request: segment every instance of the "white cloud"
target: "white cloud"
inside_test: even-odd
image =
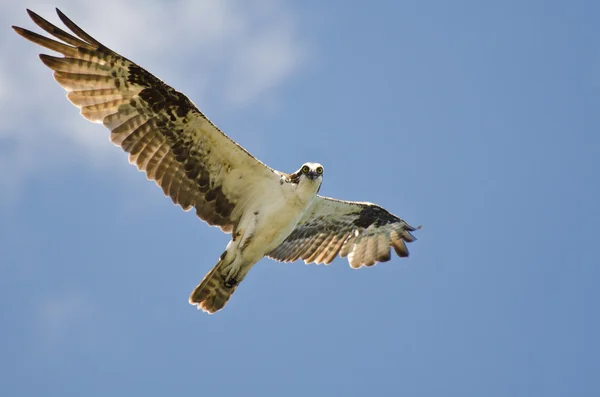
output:
[[[302,47],[293,52],[287,50],[293,46],[293,37],[284,34],[280,35],[275,35],[260,33],[262,35],[246,45],[234,56],[235,60],[232,64],[233,83],[229,88],[228,92],[232,100],[241,103],[245,103],[253,99],[254,93],[273,89],[293,71],[296,65],[301,64],[306,54]]]
[[[298,36],[294,15],[283,0],[264,0],[250,3],[242,0],[187,0],[165,2],[105,0],[101,4],[72,1],[61,1],[61,9],[76,23],[104,44],[140,64],[171,85],[184,92],[202,109],[205,104],[215,103],[230,107],[247,107],[262,103],[268,104],[277,88],[295,73],[306,58],[307,46]],[[42,49],[13,34],[0,36],[0,43],[6,56],[0,59],[0,103],[2,110],[0,121],[0,168],[14,171],[0,173],[0,194],[0,198],[15,197],[27,178],[57,167],[85,163],[94,166],[121,169],[123,161],[107,165],[123,154],[107,142],[107,131],[77,116],[77,110],[68,103],[61,88],[51,80],[51,72],[35,57]],[[21,7],[10,2],[0,3],[0,24],[20,26],[40,32]],[[55,24],[62,26],[52,6],[30,4],[30,8]]]

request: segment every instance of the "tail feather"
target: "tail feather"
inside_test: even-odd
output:
[[[226,284],[225,279],[222,275],[220,269],[224,265],[223,261],[219,261],[219,263],[206,275],[202,281],[194,290],[190,296],[189,303],[210,314],[222,309],[235,291],[237,284],[234,285]]]

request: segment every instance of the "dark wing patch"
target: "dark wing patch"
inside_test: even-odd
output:
[[[219,225],[223,231],[232,232],[242,211],[236,203],[246,203],[245,195],[249,194],[247,186],[257,187],[260,182],[279,181],[279,175],[256,159],[224,134],[205,117],[185,95],[175,90],[139,66],[106,47],[86,33],[57,9],[59,18],[77,37],[62,30],[29,10],[29,15],[38,26],[64,43],[59,42],[22,28],[12,26],[18,34],[35,43],[64,55],[59,57],[42,54],[40,58],[44,64],[53,70],[56,81],[68,91],[67,98],[81,110],[81,114],[90,121],[102,123],[111,130],[110,140],[129,154],[129,161],[146,174],[149,180],[154,180],[173,201],[185,210],[195,208],[197,215],[211,225]],[[240,179],[244,179],[244,186],[239,186]]]
[[[319,263],[330,264],[339,254],[342,258],[347,256],[351,267],[371,266],[378,262],[383,262],[391,260],[390,249],[392,247],[398,256],[406,258],[409,254],[405,242],[411,242],[417,239],[410,233],[416,229],[381,207],[374,204],[344,201],[318,196],[312,206],[285,241],[266,255],[276,260],[290,262],[301,259],[308,263]]]
[[[377,227],[396,222],[400,219],[399,218],[391,214],[386,210],[376,205],[364,205],[358,214],[358,217],[352,222],[356,227],[363,228],[367,228],[373,225],[377,226]]]

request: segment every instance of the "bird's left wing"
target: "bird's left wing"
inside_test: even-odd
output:
[[[307,263],[330,263],[338,256],[347,257],[351,267],[371,266],[378,262],[384,262],[391,259],[390,248],[394,248],[395,252],[401,257],[405,257],[409,255],[405,242],[411,242],[416,239],[410,232],[416,229],[381,207],[371,203],[352,202],[317,196],[314,202],[289,236],[277,247],[267,254],[271,258],[280,261],[291,262],[301,259]]]
[[[81,114],[90,121],[101,123],[111,130],[111,141],[129,153],[129,161],[147,174],[148,179],[155,181],[172,200],[186,211],[193,208],[201,219],[229,233],[234,230],[249,199],[266,184],[279,181],[281,175],[258,160],[223,133],[201,113],[188,98],[136,64],[106,47],[85,32],[57,9],[60,19],[75,35],[69,34],[29,10],[29,15],[38,26],[62,42],[54,40],[19,27],[13,27],[22,37],[65,56],[59,57],[40,54],[42,62],[53,70],[56,81],[68,91],[68,99],[81,110]]]

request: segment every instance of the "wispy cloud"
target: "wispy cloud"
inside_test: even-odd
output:
[[[72,0],[61,2],[61,9],[78,24],[104,44],[145,67],[169,84],[186,93],[200,106],[213,102],[232,107],[248,107],[269,102],[283,83],[299,70],[307,58],[308,46],[299,36],[294,14],[283,0],[265,0],[251,3],[240,0],[183,0],[175,2],[162,2],[105,0],[101,3],[86,3]],[[97,126],[77,117],[76,110],[64,98],[64,91],[50,79],[51,72],[33,56],[41,51],[16,35],[0,35],[0,46],[12,56],[0,58],[0,104],[3,116],[0,120],[0,168],[15,171],[0,173],[0,200],[17,196],[25,180],[58,167],[83,163],[104,167],[121,153],[107,143],[107,133]],[[34,27],[21,6],[4,3],[0,5],[0,22],[5,26],[14,24],[28,28]],[[60,24],[52,6],[31,4],[30,8],[55,23]]]

